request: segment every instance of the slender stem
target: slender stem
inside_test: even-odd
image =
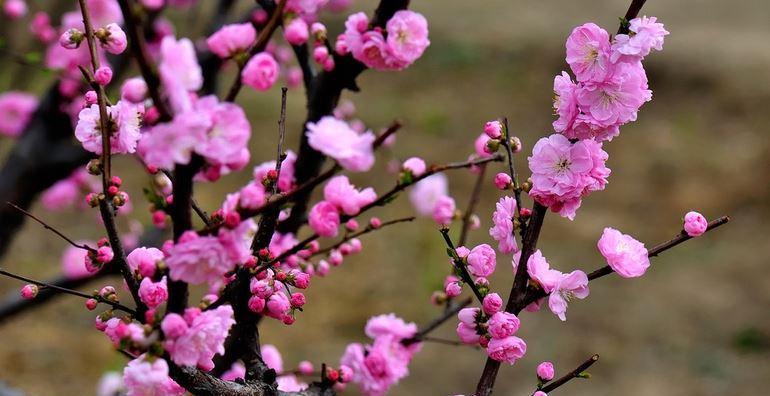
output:
[[[591,366],[599,360],[599,354],[595,354],[581,364],[576,368],[570,372],[538,389],[543,392],[549,393],[554,390],[565,384],[571,380],[580,376]]]
[[[310,257],[312,257],[324,254],[338,248],[345,243],[353,239],[383,228],[392,225],[404,222],[411,222],[416,218],[412,216],[412,217],[401,218],[384,222],[380,226],[376,228],[368,226],[363,230],[347,235],[340,241],[332,245],[325,248],[320,249],[311,255]]]
[[[249,57],[239,67],[238,73],[225,98],[225,101],[232,102],[236,99],[241,89],[243,84],[241,76],[242,71],[249,59],[258,53],[264,50],[273,34],[279,25],[283,14],[283,11],[288,0],[280,0],[276,8],[273,12],[268,22],[262,30],[259,35],[256,42],[249,51]]]
[[[5,276],[42,287],[51,289],[59,292],[76,296],[88,299],[93,299],[101,303],[108,304],[114,308],[128,313],[135,317],[137,315],[136,311],[121,304],[104,298],[98,295],[90,295],[85,293],[70,289],[36,280],[12,273],[0,268],[0,274]]]
[[[402,127],[402,123],[398,120],[394,120],[375,140],[372,145],[373,149],[377,149],[382,146],[387,139],[392,135],[396,133]]]
[[[279,128],[279,139],[277,147],[276,162],[275,170],[276,172],[276,178],[273,183],[272,188],[272,196],[278,193],[278,181],[280,178],[282,163],[285,157],[283,149],[285,138],[286,105],[287,97],[287,87],[282,87],[281,90],[282,95],[281,100],[281,111],[278,124]]]
[[[432,321],[416,334],[412,337],[401,341],[403,345],[409,345],[420,341],[430,333],[451,318],[452,318],[461,310],[471,304],[473,300],[469,297],[445,310],[437,318]]]
[[[466,209],[463,215],[460,235],[458,241],[458,246],[464,246],[466,243],[471,224],[471,219],[476,206],[479,202],[485,177],[487,166],[482,164],[479,168],[478,174]]]
[[[510,142],[511,138],[509,129],[508,118],[503,117],[504,137],[502,144],[506,150],[509,174],[512,180],[514,196],[517,206],[517,217],[521,218],[520,214],[522,206],[521,203],[521,189],[518,181],[518,177],[514,163],[513,152]],[[525,230],[524,226],[522,226],[522,235],[524,234]]]
[[[442,228],[440,231],[448,247],[452,253],[452,263],[464,282],[469,286],[480,303],[483,303],[483,297],[470,275],[464,263],[460,261],[455,247],[450,237],[448,228]]]
[[[5,203],[42,225],[46,229],[51,231],[66,241],[71,245],[77,248],[93,252],[96,250],[85,244],[78,244],[76,243],[61,232],[29,212],[18,206],[9,202]]]

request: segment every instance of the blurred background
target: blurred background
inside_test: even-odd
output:
[[[765,394],[770,371],[770,279],[767,275],[770,225],[770,72],[770,3],[764,1],[650,0],[641,13],[659,18],[670,32],[663,52],[651,54],[645,61],[654,100],[642,108],[638,121],[622,128],[621,136],[605,146],[612,174],[606,190],[586,198],[574,222],[549,214],[539,246],[555,268],[592,270],[604,264],[595,246],[604,226],[613,226],[651,245],[667,240],[679,231],[683,214],[694,209],[711,218],[730,214],[732,223],[663,254],[643,278],[629,279],[610,276],[591,284],[591,297],[570,304],[567,323],[546,312],[523,315],[521,333],[529,345],[526,358],[500,371],[495,395],[527,395],[535,388],[535,366],[544,359],[554,362],[558,376],[597,352],[601,357],[589,381],[575,380],[558,391],[562,395],[694,395]],[[628,0],[561,1],[487,0],[413,1],[413,8],[429,18],[431,45],[422,58],[406,71],[398,73],[368,71],[358,80],[363,92],[343,95],[357,105],[359,118],[376,129],[398,118],[405,124],[391,153],[383,155],[374,174],[356,175],[353,180],[384,193],[395,180],[383,170],[390,156],[401,159],[418,154],[433,164],[466,159],[485,121],[506,115],[526,148],[516,159],[519,169],[526,169],[526,155],[538,137],[551,132],[552,77],[564,69],[564,42],[572,27],[591,20],[614,33]],[[364,236],[364,253],[349,259],[326,278],[316,278],[308,292],[308,305],[292,327],[265,320],[261,339],[280,348],[287,368],[304,359],[336,365],[347,343],[367,341],[362,328],[371,315],[393,312],[411,322],[426,323],[441,311],[428,301],[432,291],[440,287],[449,267],[440,235],[431,219],[421,219]],[[121,370],[126,361],[92,325],[93,316],[78,298],[66,297],[0,326],[0,379],[32,395],[91,395],[104,370]],[[468,348],[427,343],[410,366],[412,374],[391,391],[393,395],[430,395],[469,394],[474,389],[486,355]],[[12,271],[41,278],[57,275],[64,242],[29,221],[0,265]],[[280,92],[275,89],[264,95],[248,90],[239,99],[253,122],[253,164],[273,157]],[[25,89],[41,93],[54,77],[36,69],[15,65],[4,55],[0,90]],[[50,214],[35,206],[35,211],[77,240],[102,236],[94,224],[95,212]],[[225,194],[246,183],[251,173],[247,170],[213,185],[198,185],[195,196],[209,211],[219,206]],[[141,209],[139,187],[145,180],[135,162],[121,159],[114,165],[135,198],[136,217],[150,225],[149,215]],[[478,211],[483,227],[470,235],[471,244],[488,242],[489,217],[500,194],[488,179]],[[289,146],[295,148],[304,115],[304,94],[301,88],[289,91]],[[450,174],[450,189],[460,208],[464,208],[475,178],[464,170]],[[512,277],[507,258],[501,257],[491,286],[506,297]],[[375,213],[384,220],[413,214],[406,195]],[[3,34],[24,48],[26,26],[6,26]],[[331,32],[338,33],[345,15],[323,17]],[[0,278],[0,292],[14,293],[22,284]],[[176,15],[180,35],[195,29],[183,15]],[[356,1],[351,11],[373,11],[375,1]],[[448,322],[435,335],[453,339],[455,321]],[[4,154],[14,142],[6,138],[0,144]]]

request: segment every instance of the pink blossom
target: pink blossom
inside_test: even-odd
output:
[[[271,317],[278,319],[282,319],[291,309],[291,304],[289,299],[283,291],[278,291],[271,295],[266,304],[266,314]]]
[[[140,116],[136,106],[125,101],[118,101],[115,105],[107,107],[108,116],[111,121],[107,123],[114,128],[110,131],[111,153],[132,153],[136,151],[137,144],[141,135],[139,131],[140,123]],[[74,134],[86,150],[98,154],[102,154],[102,138],[101,125],[98,105],[94,104],[81,110],[78,116],[78,122]]]
[[[261,347],[262,358],[265,363],[269,368],[274,370],[278,373],[284,372],[284,369],[282,357],[279,351],[275,346],[270,344],[266,344]]]
[[[170,271],[171,280],[179,280],[194,284],[200,284],[206,282],[212,283],[219,282],[224,274],[233,269],[236,263],[229,260],[227,253],[217,237],[209,236],[198,236],[194,231],[188,231],[180,238],[178,242],[169,249],[166,261]]]
[[[138,151],[147,164],[158,168],[171,169],[177,164],[189,164],[195,146],[206,139],[207,131],[210,125],[210,119],[204,114],[190,112],[181,116],[177,116],[169,123],[161,123],[154,126],[144,132],[138,145]]]
[[[47,44],[55,39],[57,32],[51,24],[50,16],[46,12],[40,11],[35,13],[30,24],[30,30],[41,43]]]
[[[9,19],[13,20],[18,19],[26,15],[28,10],[27,3],[23,0],[6,0],[3,5],[3,12]]]
[[[494,273],[496,266],[496,252],[487,244],[482,244],[473,248],[467,257],[468,267],[468,271],[473,275],[477,277],[487,277]]]
[[[163,319],[161,324],[161,328],[165,336],[171,338],[177,338],[181,336],[186,333],[189,327],[184,317],[178,314],[174,313],[168,313]]]
[[[371,187],[361,190],[357,190],[349,181],[347,176],[342,175],[331,178],[324,188],[324,199],[333,205],[347,215],[354,215],[358,214],[361,208],[375,201],[377,197],[375,192]]]
[[[500,339],[510,337],[518,331],[520,325],[520,321],[516,315],[502,311],[493,314],[487,322],[489,332],[493,339]]]
[[[295,18],[285,26],[284,31],[284,36],[287,42],[292,45],[299,45],[303,44],[308,41],[309,35],[309,29],[307,23],[301,18]]]
[[[635,18],[629,21],[629,33],[616,35],[613,40],[611,58],[612,62],[623,61],[636,61],[640,60],[649,54],[652,49],[659,51],[663,50],[664,37],[670,33],[664,29],[663,23],[657,23],[657,17],[650,17],[644,16],[639,18]]]
[[[430,43],[428,39],[428,23],[424,16],[416,12],[408,10],[401,10],[396,12],[386,24],[386,29],[388,33],[387,43],[389,56],[397,58],[398,62],[389,61],[388,64],[395,64],[400,65],[394,69],[399,69],[409,65],[418,59],[423,53]]]
[[[645,72],[640,62],[619,64],[602,80],[582,85],[577,91],[577,101],[581,112],[602,127],[608,127],[625,123],[636,120],[638,110],[644,102],[651,100],[651,92],[648,88]]]
[[[232,364],[231,368],[222,374],[221,379],[227,381],[234,381],[237,379],[244,379],[246,374],[246,370],[244,365],[239,361]]]
[[[458,313],[458,318],[460,322],[471,325],[475,325],[477,319],[481,311],[479,308],[462,308]]]
[[[97,31],[96,35],[100,42],[102,48],[103,48],[108,52],[112,54],[121,54],[127,47],[127,40],[125,32],[121,29],[119,25],[115,23],[110,23],[103,28]]]
[[[553,363],[546,361],[540,363],[537,367],[536,372],[539,379],[543,381],[549,381],[553,379],[555,375]]]
[[[708,222],[705,217],[701,214],[694,211],[690,211],[685,215],[684,219],[684,223],[683,227],[686,233],[691,237],[697,237],[705,233],[708,227]]]
[[[408,365],[410,358],[401,344],[392,342],[386,338],[378,338],[371,347],[356,343],[349,345],[341,359],[339,364],[347,366],[353,371],[352,382],[357,383],[361,389],[362,393],[368,396],[384,396],[390,387],[394,385],[402,378],[408,375]]]
[[[157,307],[168,299],[167,281],[165,276],[158,282],[154,282],[148,277],[146,277],[141,281],[139,289],[139,295],[141,299],[149,308],[153,309]]]
[[[79,279],[91,276],[93,274],[85,267],[85,260],[87,253],[87,251],[74,246],[68,246],[63,253],[61,261],[62,269],[65,276],[70,279]],[[76,243],[80,244],[93,245],[93,243],[89,241],[77,241]]]
[[[567,274],[563,274],[558,283],[551,293],[548,301],[550,310],[559,317],[562,321],[566,321],[566,315],[567,305],[570,300],[574,298],[583,299],[589,295],[588,280],[587,276],[583,271],[577,270]]]
[[[243,70],[241,75],[243,83],[259,91],[267,91],[274,85],[277,80],[279,73],[279,66],[273,56],[266,52],[260,52],[252,57],[247,63]]]
[[[577,77],[578,81],[583,82],[588,81],[601,82],[610,71],[612,65],[610,61],[610,46],[609,35],[605,30],[593,23],[587,23],[575,28],[566,41],[566,60]]]
[[[490,228],[489,235],[498,242],[498,250],[505,254],[517,251],[518,249],[514,233],[513,219],[517,209],[516,202],[514,198],[506,196],[501,198],[496,204],[496,209],[492,215],[493,227]]]
[[[502,307],[503,301],[498,293],[490,293],[485,296],[482,302],[484,312],[488,315],[492,315],[498,312]]]
[[[224,305],[215,309],[202,312],[196,308],[188,308],[192,315],[185,314],[188,327],[184,333],[176,337],[168,338],[164,341],[164,346],[175,363],[185,366],[197,366],[206,371],[211,370],[214,366],[212,359],[215,354],[221,354],[225,353],[224,343],[230,328],[234,323],[232,306]]]
[[[312,207],[308,216],[309,220],[308,221],[311,228],[319,235],[323,237],[333,237],[337,235],[340,222],[340,216],[334,204],[326,201],[321,201]]]
[[[508,174],[504,172],[499,172],[501,173],[497,173],[494,179],[494,183],[497,188],[501,190],[504,190],[509,188],[512,183],[512,179],[509,174]]]
[[[195,102],[193,109],[200,114],[205,114],[210,122],[206,135],[206,139],[195,146],[195,151],[206,158],[210,162],[216,164],[226,164],[231,162],[233,158],[237,157],[241,151],[245,149],[251,134],[251,127],[242,108],[236,104],[227,102],[220,102],[215,95],[209,95],[201,98]]]
[[[123,382],[123,378],[121,374],[117,372],[112,371],[104,373],[99,380],[97,387],[96,396],[114,396],[118,394],[121,394],[126,391]]]
[[[582,140],[573,144],[563,135],[556,134],[540,139],[534,146],[532,156],[528,158],[530,170],[532,171],[533,188],[529,193],[537,202],[570,219],[574,219],[577,209],[580,205],[582,197],[593,191],[602,190],[611,171],[605,167],[605,162],[608,156],[601,148],[601,144],[591,140]]]
[[[164,258],[164,254],[156,248],[139,247],[130,252],[127,256],[126,260],[132,272],[139,272],[142,276],[147,277],[153,276],[156,270],[158,262]]]
[[[125,368],[123,374],[123,382],[127,391],[127,396],[156,396],[160,395],[169,396],[183,395],[186,391],[169,377],[169,370],[168,363],[163,358],[150,358],[145,354],[129,362]]]
[[[454,217],[456,208],[455,200],[451,197],[447,196],[440,196],[437,200],[432,213],[433,218],[436,223],[442,226],[448,226],[452,221]]]
[[[148,93],[148,88],[146,83],[143,79],[139,77],[132,78],[126,79],[123,83],[121,87],[121,99],[133,103],[140,103],[147,97]]]
[[[335,159],[345,169],[355,172],[363,172],[371,169],[375,161],[372,144],[376,138],[370,130],[360,135],[356,132],[345,122],[330,116],[325,116],[317,122],[308,122],[307,127],[307,135],[309,146]]]
[[[519,359],[525,355],[527,347],[525,342],[521,338],[513,336],[503,338],[492,338],[487,346],[487,355],[494,360],[510,364],[514,364]]]
[[[527,270],[530,278],[539,284],[547,294],[554,291],[558,285],[563,274],[557,270],[551,269],[548,263],[540,250],[536,250],[529,258],[527,262]]]
[[[573,82],[570,76],[566,72],[562,71],[561,75],[557,75],[554,79],[554,83],[553,87],[554,93],[554,99],[553,106],[555,113],[559,118],[553,122],[553,127],[556,132],[565,133],[572,130],[573,123],[579,112],[576,93],[579,86]],[[577,136],[567,136],[572,138]]]
[[[395,342],[413,337],[417,333],[418,329],[416,324],[412,322],[407,323],[402,319],[392,313],[372,317],[368,320],[365,328],[365,332],[368,337],[375,339],[385,336],[392,337]]]
[[[192,104],[190,93],[199,90],[203,83],[202,71],[197,59],[192,41],[185,38],[178,40],[171,36],[167,36],[162,39],[160,48],[161,60],[159,66],[160,77],[174,113],[179,114],[191,110]]]
[[[610,267],[622,277],[627,278],[642,276],[650,265],[648,252],[643,243],[638,241],[629,235],[623,234],[617,230],[612,228],[605,228],[601,237],[598,242],[597,247],[608,263]]]
[[[414,177],[418,177],[424,174],[426,170],[426,165],[425,161],[418,157],[411,157],[403,162],[402,167],[404,170],[410,172]]]
[[[256,31],[252,23],[246,23],[225,25],[209,37],[206,41],[208,48],[215,54],[221,58],[225,59],[247,50],[256,41]]]
[[[19,91],[9,91],[0,94],[0,134],[11,137],[16,137],[20,135],[26,127],[38,105],[38,101],[36,97],[30,94]]]
[[[481,336],[477,333],[475,324],[471,324],[460,322],[456,329],[456,333],[461,342],[465,344],[473,345],[478,343]]]
[[[427,216],[432,215],[439,198],[448,195],[448,179],[443,173],[437,173],[421,180],[413,186],[409,194],[409,198],[417,213],[423,216]]]

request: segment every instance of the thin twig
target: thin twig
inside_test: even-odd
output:
[[[51,231],[66,241],[71,245],[78,248],[92,252],[95,252],[96,250],[87,245],[83,244],[81,245],[76,243],[61,232],[52,226],[46,223],[42,220],[20,207],[10,202],[5,203],[42,225],[46,229]]]
[[[448,228],[442,228],[440,231],[448,247],[452,253],[452,263],[464,282],[469,286],[480,303],[483,303],[483,297],[477,287],[470,275],[465,265],[460,261],[455,247],[450,237]]]
[[[373,149],[377,150],[376,149],[383,145],[386,140],[392,135],[396,133],[402,127],[402,123],[398,120],[394,120],[375,140],[372,144]]]
[[[380,226],[376,228],[372,227],[371,225],[366,227],[365,229],[345,236],[342,240],[330,246],[320,249],[312,254],[310,257],[312,257],[324,254],[338,248],[345,243],[353,239],[383,228],[392,225],[404,222],[411,222],[416,218],[412,216],[412,217],[401,218],[384,222]]]
[[[93,299],[101,303],[107,304],[115,308],[130,314],[135,317],[137,316],[136,311],[121,304],[104,298],[98,295],[91,295],[81,292],[36,280],[12,273],[0,268],[0,275],[2,275],[18,280],[60,292],[88,299]]]
[[[480,199],[487,166],[482,164],[479,168],[478,174],[467,206],[462,218],[461,230],[457,245],[462,247],[466,243],[471,224],[471,219],[476,206]]]
[[[570,372],[538,389],[543,392],[548,393],[558,388],[573,379],[582,376],[587,369],[599,360],[599,354],[595,354],[581,364],[576,368]]]
[[[473,300],[469,297],[445,310],[437,318],[432,321],[416,334],[412,337],[401,341],[403,345],[409,345],[421,341],[426,336],[448,320],[453,317],[461,310],[471,304]]]

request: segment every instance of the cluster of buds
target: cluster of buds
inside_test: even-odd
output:
[[[229,229],[233,229],[239,226],[241,222],[241,218],[240,214],[236,211],[225,211],[221,209],[217,209],[211,214],[210,219],[212,223],[217,224],[222,224]]]
[[[119,207],[125,205],[129,198],[128,194],[124,191],[121,191],[120,189],[122,182],[121,178],[117,176],[112,176],[108,183],[107,196],[111,199],[114,206]]]
[[[479,137],[479,142],[481,145],[476,150],[480,149],[486,154],[493,154],[498,151],[501,146],[505,147],[506,145],[510,147],[512,153],[519,153],[522,149],[522,145],[520,139],[514,136],[510,136],[509,132],[506,128],[504,124],[497,120],[486,122],[484,129],[484,134]]]
[[[127,40],[125,32],[116,23],[111,23],[106,26],[97,29],[94,33],[95,38],[99,41],[100,46],[109,53],[117,55],[125,51],[127,47]],[[59,38],[59,42],[62,47],[68,49],[78,49],[86,38],[86,33],[76,28],[71,28],[64,32]]]
[[[353,371],[349,366],[342,365],[337,369],[330,366],[325,366],[325,372],[322,373],[322,379],[324,383],[331,385],[341,385],[347,383],[351,381],[353,377]]]
[[[316,22],[311,25],[310,30],[314,39],[314,46],[312,54],[313,56],[313,60],[326,71],[330,71],[334,69],[335,63],[327,37],[327,29],[322,23]]]
[[[309,287],[310,275],[295,269],[287,272],[280,270],[273,271],[269,269],[258,273],[250,280],[250,291],[252,295],[248,302],[249,310],[280,320],[285,324],[290,325],[295,322],[295,311],[302,309],[306,302],[304,294],[297,292],[292,293],[289,289],[289,285],[301,289]]]

